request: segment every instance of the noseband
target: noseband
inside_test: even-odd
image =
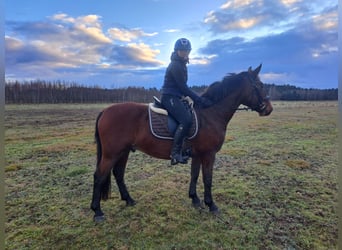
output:
[[[252,82],[253,88],[253,92],[256,93],[258,100],[258,104],[252,107],[250,107],[252,111],[263,112],[267,107],[266,102],[268,102],[270,98],[267,95],[264,99],[262,96],[255,80],[251,78],[251,77],[248,73],[248,77],[251,82]]]

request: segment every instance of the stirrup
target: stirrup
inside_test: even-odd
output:
[[[181,154],[176,154],[178,155],[171,156],[171,165],[175,165],[179,163],[183,164],[187,164],[188,162],[188,158],[184,158]]]

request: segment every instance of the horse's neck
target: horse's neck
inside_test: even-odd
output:
[[[237,109],[240,106],[241,102],[241,96],[239,91],[235,91],[235,92],[230,94],[217,103],[211,107],[210,113],[213,115],[213,119],[217,120],[215,121],[220,121],[220,122],[225,129],[229,122],[231,120]]]

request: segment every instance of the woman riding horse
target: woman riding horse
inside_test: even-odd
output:
[[[182,99],[183,97],[188,96],[194,101],[195,105],[198,105],[202,107],[206,107],[211,105],[211,103],[208,99],[202,98],[192,91],[191,91],[187,85],[188,76],[186,63],[189,63],[189,54],[191,50],[191,44],[189,40],[185,38],[181,38],[176,41],[174,48],[174,51],[171,56],[171,61],[166,70],[164,81],[164,84],[161,91],[162,92],[161,101],[163,106],[174,119],[178,122],[178,126],[174,135],[174,139],[171,151],[171,165],[174,165],[178,163],[185,164],[187,163],[187,157],[182,155],[182,148],[184,140],[190,129],[192,124],[192,117],[190,109],[185,105],[187,105]]]
[[[206,109],[195,107],[199,127],[197,135],[188,142],[191,147],[191,173],[189,189],[189,193],[193,206],[200,207],[201,202],[196,190],[197,183],[200,171],[202,171],[204,190],[204,202],[212,213],[217,213],[219,210],[213,199],[211,190],[212,186],[213,168],[216,154],[221,148],[225,140],[227,126],[237,109],[242,104],[257,112],[261,116],[268,116],[273,109],[265,88],[258,75],[261,69],[261,65],[254,70],[250,67],[247,71],[226,76],[222,80],[212,83],[201,96],[199,100],[196,100],[196,94],[192,96],[199,104],[204,97],[214,103]],[[130,206],[136,204],[135,200],[131,197],[125,183],[125,172],[130,151],[138,150],[158,159],[170,159],[170,153],[173,143],[172,141],[158,138],[153,135],[150,130],[148,105],[141,103],[114,103],[100,112],[96,120],[95,135],[97,146],[97,162],[94,174],[94,181],[91,208],[94,212],[94,221],[100,222],[105,219],[101,206],[101,199],[106,200],[110,197],[111,189],[111,171],[114,176],[122,199]],[[172,99],[177,102],[180,96],[173,94]]]

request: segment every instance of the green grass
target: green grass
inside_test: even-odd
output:
[[[132,196],[138,203],[133,207],[126,207],[121,199],[114,181],[112,188],[112,197],[102,204],[107,220],[101,224],[95,224],[92,220],[93,212],[89,209],[92,192],[92,182],[95,165],[94,123],[99,110],[108,105],[7,105],[5,113],[5,149],[6,159],[5,174],[6,194],[5,199],[6,221],[5,229],[6,249],[330,249],[337,249],[337,113],[337,102],[275,102],[272,115],[263,119],[253,112],[237,112],[228,127],[225,143],[216,158],[213,184],[213,197],[222,212],[219,216],[214,216],[205,209],[194,209],[187,196],[189,181],[189,165],[169,167],[169,162],[152,158],[137,152],[130,155],[126,176],[126,182]],[[203,185],[199,178],[198,192],[202,197]]]

